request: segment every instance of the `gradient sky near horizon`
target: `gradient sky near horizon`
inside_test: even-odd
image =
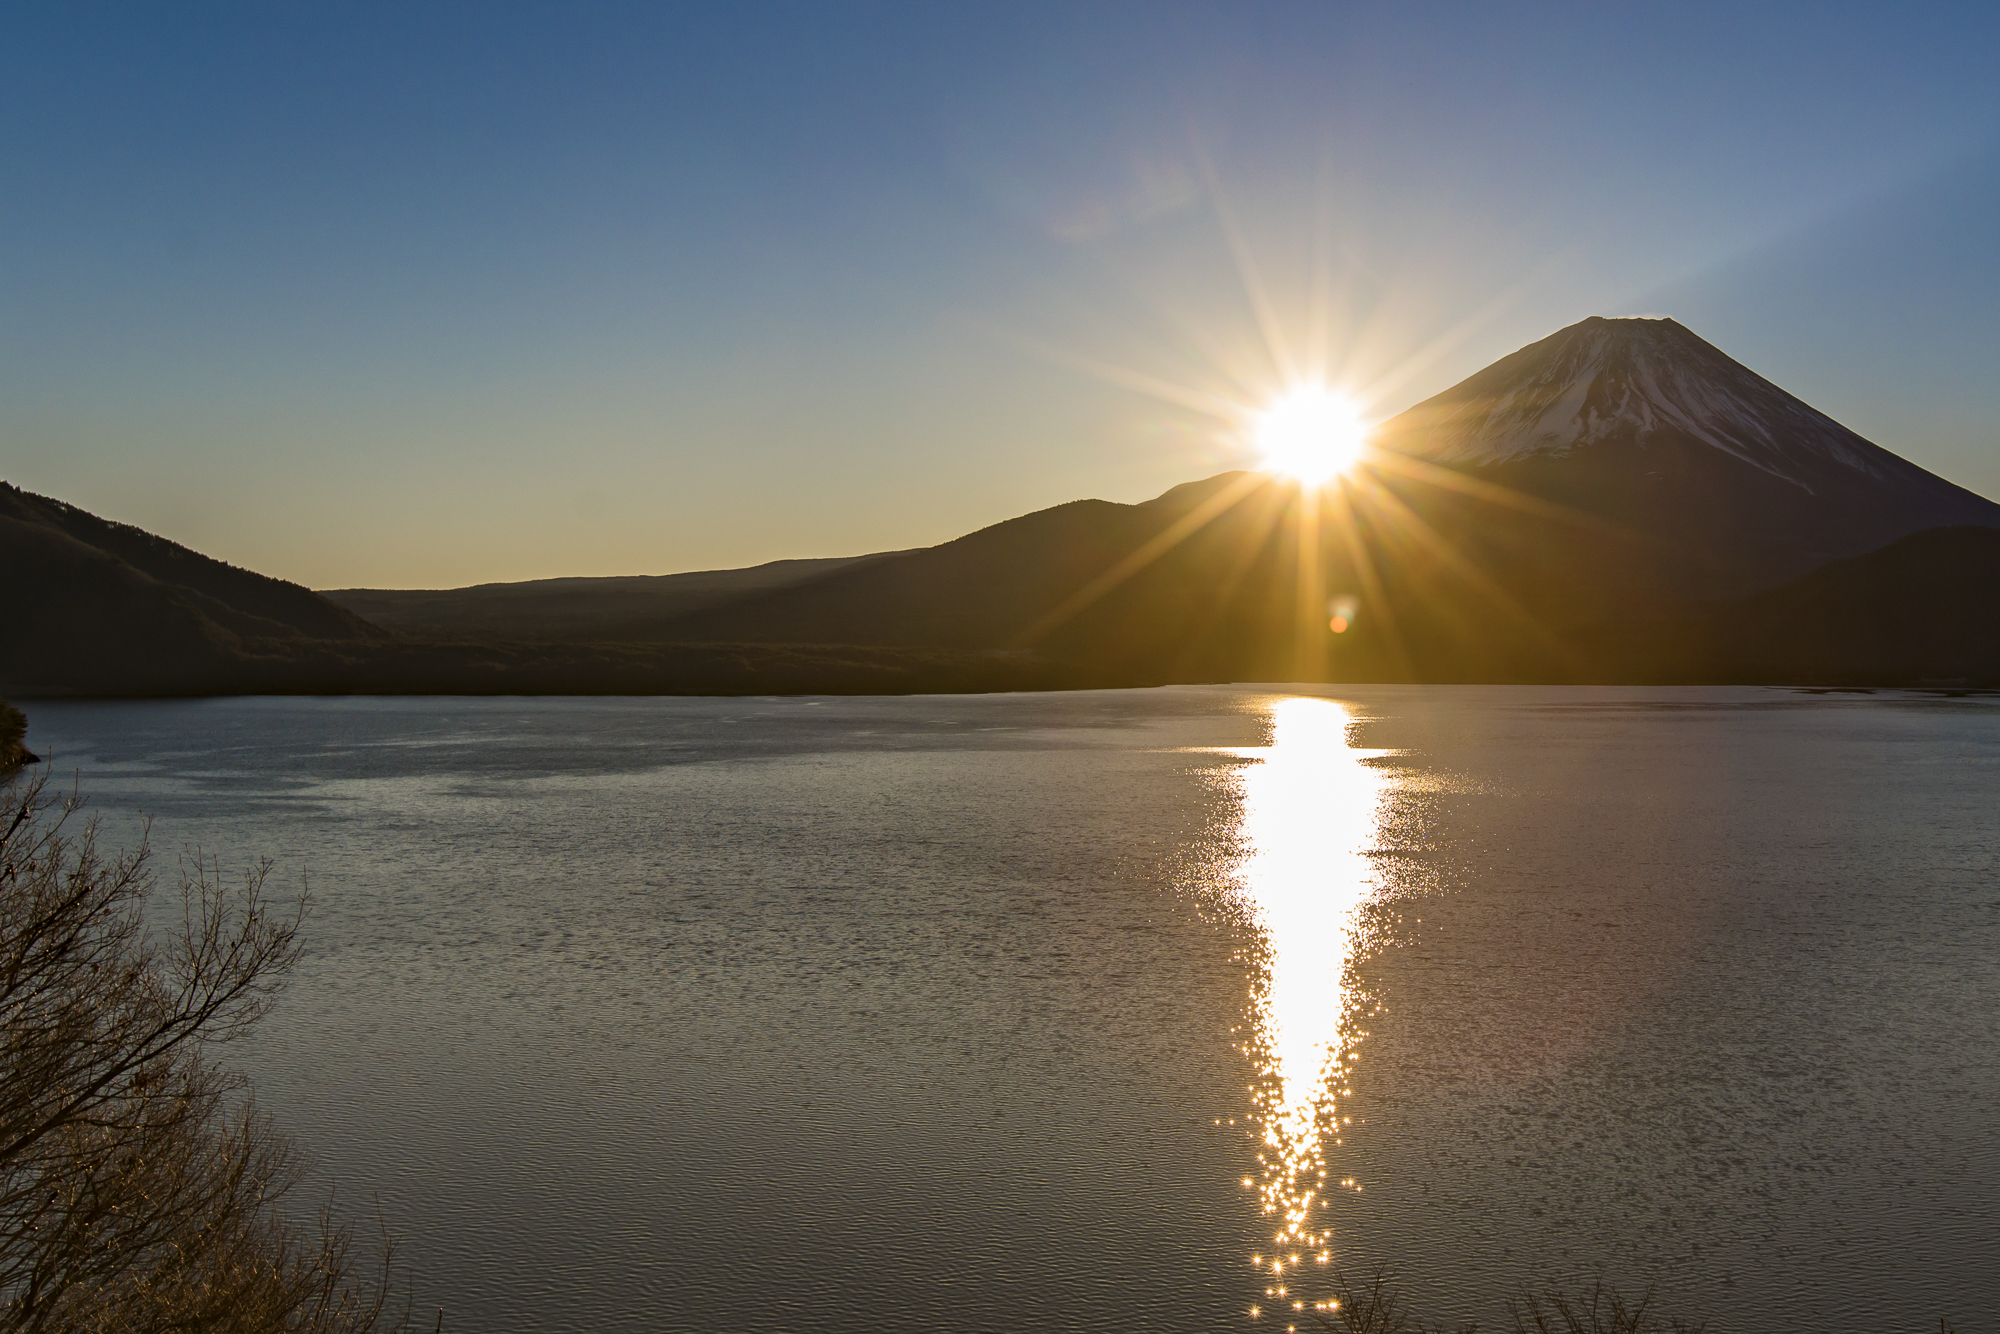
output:
[[[1253,458],[1240,434],[1190,400],[1253,401],[1279,387],[1275,354],[1319,346],[1331,375],[1385,417],[1534,339],[1591,314],[1664,313],[1876,442],[1987,496],[2000,493],[2000,7],[1974,5],[1144,3],[12,6],[0,52],[0,477],[258,570],[318,587],[434,587],[562,575],[653,573],[924,545],[1070,498],[1140,499]]]

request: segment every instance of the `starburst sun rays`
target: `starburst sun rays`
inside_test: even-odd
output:
[[[1255,538],[1268,538],[1281,522],[1297,524],[1299,542],[1298,611],[1302,636],[1322,636],[1329,627],[1325,557],[1341,556],[1357,586],[1343,602],[1367,606],[1390,663],[1408,669],[1409,655],[1379,568],[1381,549],[1416,551],[1483,588],[1491,606],[1546,643],[1547,630],[1501,592],[1399,493],[1435,489],[1536,517],[1601,530],[1611,526],[1591,517],[1415,456],[1399,448],[1410,424],[1395,418],[1370,421],[1372,409],[1429,371],[1454,347],[1501,312],[1537,275],[1375,373],[1363,376],[1351,353],[1369,341],[1366,327],[1356,328],[1342,353],[1329,333],[1336,323],[1332,288],[1324,272],[1315,273],[1304,338],[1288,337],[1237,224],[1211,176],[1210,191],[1258,335],[1252,347],[1236,346],[1231,356],[1209,330],[1192,339],[1212,363],[1208,389],[1040,344],[1031,348],[1090,376],[1208,419],[1231,453],[1255,455],[1259,465],[1216,489],[1146,542],[1091,578],[1023,631],[1022,642],[1038,642],[1254,495],[1279,487],[1287,503],[1257,506]],[[1335,612],[1333,631],[1344,632],[1354,615]]]

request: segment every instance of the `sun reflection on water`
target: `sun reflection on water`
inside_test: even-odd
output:
[[[1288,1298],[1282,1277],[1298,1263],[1329,1263],[1331,1237],[1322,1212],[1328,1186],[1328,1147],[1340,1143],[1339,1108],[1358,1040],[1350,975],[1364,903],[1376,892],[1371,858],[1392,776],[1367,762],[1391,752],[1357,749],[1347,742],[1352,717],[1340,703],[1316,698],[1291,698],[1273,706],[1271,745],[1235,752],[1250,763],[1241,770],[1242,895],[1261,938],[1260,966],[1253,987],[1254,1034],[1249,1048],[1257,1069],[1253,1114],[1260,1136],[1258,1191],[1280,1253],[1252,1258],[1276,1280],[1266,1296]],[[1350,1177],[1339,1185],[1359,1190]]]

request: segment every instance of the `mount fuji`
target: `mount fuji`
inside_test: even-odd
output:
[[[1592,317],[1531,344],[1383,424],[1374,441],[1383,450],[1435,464],[1620,525],[1658,544],[1667,581],[1695,597],[1751,592],[1925,529],[1961,525],[2000,526],[2000,506],[1883,449],[1745,367],[1672,319]]]

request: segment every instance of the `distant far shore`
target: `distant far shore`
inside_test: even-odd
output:
[[[6,687],[15,700],[220,698],[257,696],[624,697],[888,696],[1054,692],[1212,685],[1317,687],[1409,685],[1454,686],[1738,686],[1829,692],[1910,690],[1954,696],[2000,694],[2000,676],[1945,677],[1890,671],[1815,674],[1611,672],[1566,675],[1360,676],[1338,680],[1288,673],[1280,663],[1238,677],[1107,672],[1024,654],[930,651],[823,646],[457,645],[389,649],[365,658],[337,663],[263,660],[147,681],[140,673],[85,684],[25,683]],[[0,713],[0,752],[7,744],[4,713]]]

